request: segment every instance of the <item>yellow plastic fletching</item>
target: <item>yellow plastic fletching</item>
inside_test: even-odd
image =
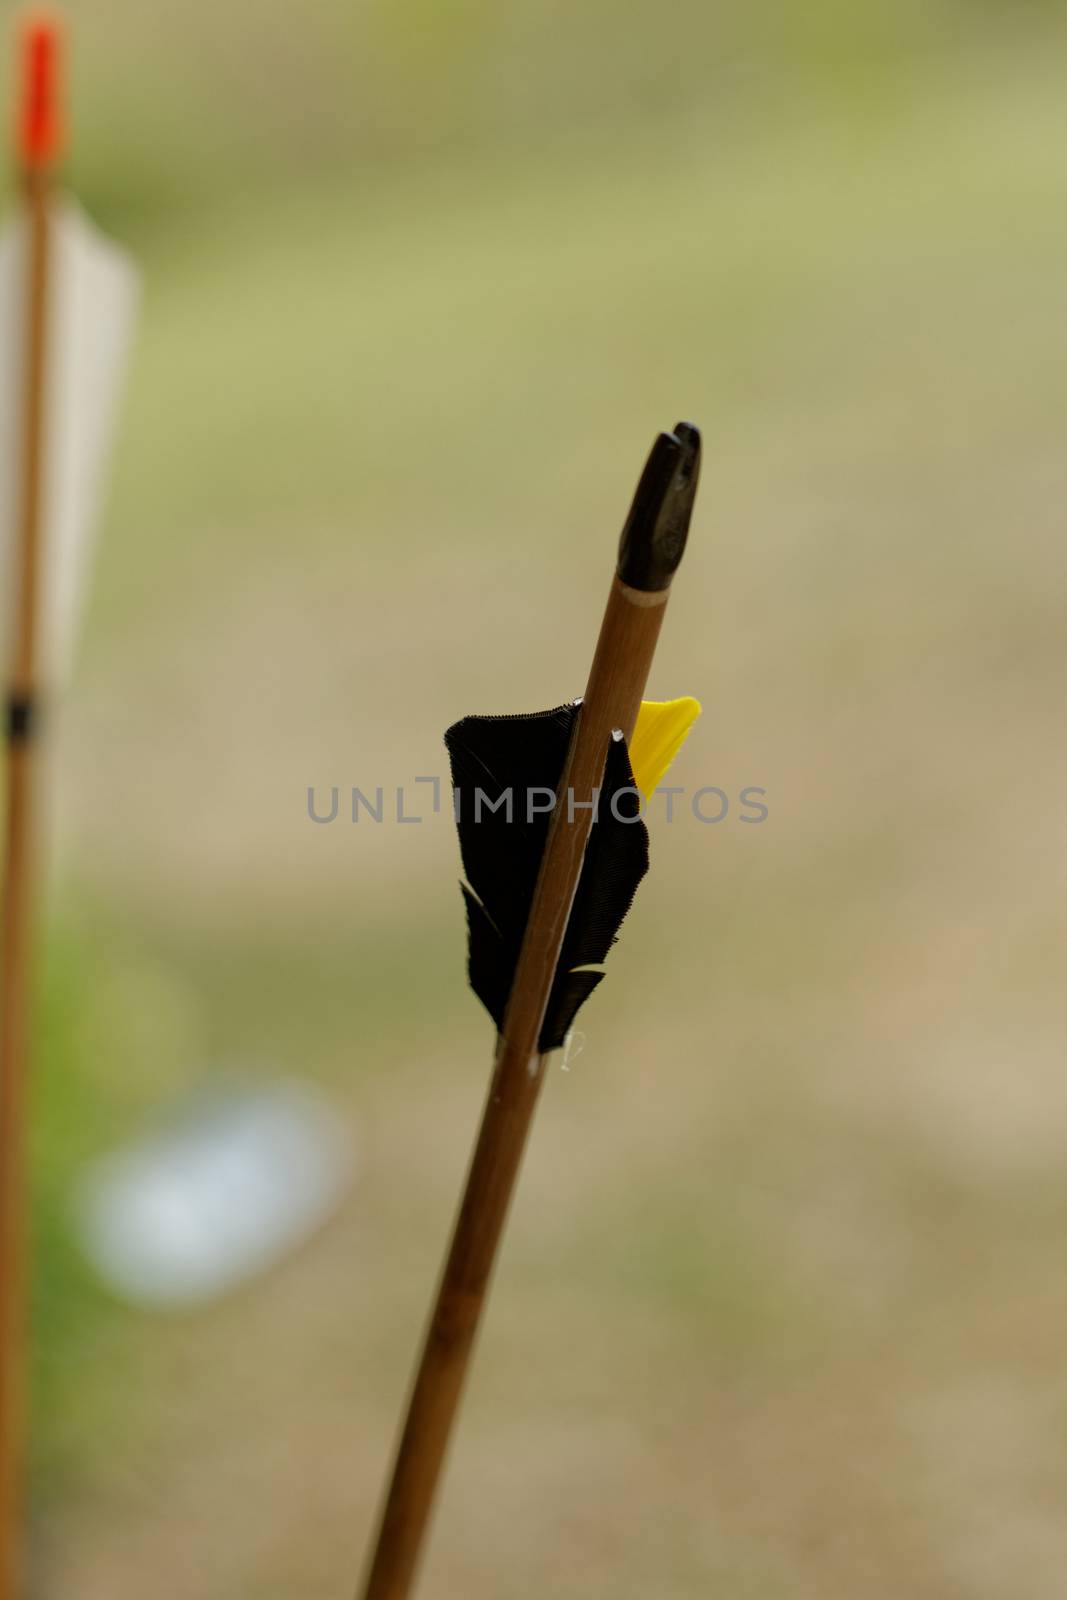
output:
[[[664,702],[642,701],[629,751],[635,782],[647,802],[650,798],[684,743],[692,726],[701,713],[701,704],[694,697],[684,697]]]

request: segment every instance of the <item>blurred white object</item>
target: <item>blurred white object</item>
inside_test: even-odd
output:
[[[82,1186],[78,1209],[79,1230],[88,1256],[107,1285],[122,1298],[140,1305],[163,1308],[191,1306],[214,1300],[276,1263],[320,1226],[336,1208],[350,1180],[353,1164],[351,1146],[329,1105],[305,1087],[285,1081],[265,1087],[235,1086],[201,1103],[176,1127],[97,1163]]]

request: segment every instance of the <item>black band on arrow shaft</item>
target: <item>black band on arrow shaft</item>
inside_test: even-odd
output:
[[[39,708],[34,696],[13,694],[8,699],[7,705],[6,726],[7,741],[11,744],[20,744],[28,742],[36,733],[39,721]]]

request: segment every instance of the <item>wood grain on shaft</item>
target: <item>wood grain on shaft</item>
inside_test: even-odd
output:
[[[461,1205],[416,1376],[362,1600],[405,1600],[410,1594],[497,1249],[548,1058],[538,1052],[538,1042],[593,818],[590,802],[601,787],[609,744],[616,729],[631,738],[670,591],[648,594],[628,588],[616,579],[612,586],[588,682],[568,754],[497,1049],[494,1070]]]
[[[24,1588],[21,1569],[27,1300],[26,1231],[26,1094],[31,972],[35,776],[32,724],[29,738],[11,739],[7,758],[4,880],[0,959],[0,1600],[16,1600]],[[17,596],[9,690],[12,697],[31,705],[36,691],[38,630],[49,231],[47,178],[35,174],[26,182],[30,237],[27,302],[21,494],[16,549]]]

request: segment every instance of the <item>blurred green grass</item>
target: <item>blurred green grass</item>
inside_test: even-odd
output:
[[[653,687],[700,693],[708,709],[682,780],[766,783],[774,809],[766,834],[656,832],[657,865],[589,1018],[587,1051],[546,1097],[427,1579],[443,1593],[645,1595],[657,1569],[667,1594],[1008,1596],[1024,1571],[1039,1586],[1062,1542],[1040,1510],[1062,1478],[1033,1408],[1064,1418],[1049,1262],[1062,1245],[1067,1190],[1039,1128],[1062,1126],[1044,1052],[1063,1037],[1056,974],[1063,927],[1041,828],[1025,826],[1034,783],[1051,787],[1062,694],[1063,110],[1059,7],[683,8],[540,10],[310,7],[303,19],[208,7],[160,16],[111,0],[78,29],[76,185],[98,217],[136,249],[146,271],[144,314],[83,661],[61,739],[65,887],[48,942],[38,1094],[38,1481],[54,1587],[83,1595],[182,1594],[337,1594],[354,1572],[484,1080],[488,1030],[465,988],[450,828],[319,831],[303,820],[306,783],[404,781],[440,760],[440,729],[461,712],[547,705],[579,688],[609,546],[651,432],[691,411],[710,442],[701,518]],[[366,1155],[357,1199],[315,1249],[240,1302],[186,1323],[144,1322],[105,1301],[70,1246],[71,1187],[91,1154],[135,1133],[222,1061],[313,1074],[353,1118]],[[998,1405],[1019,1458],[1012,1483],[970,1464],[998,1447]]]

